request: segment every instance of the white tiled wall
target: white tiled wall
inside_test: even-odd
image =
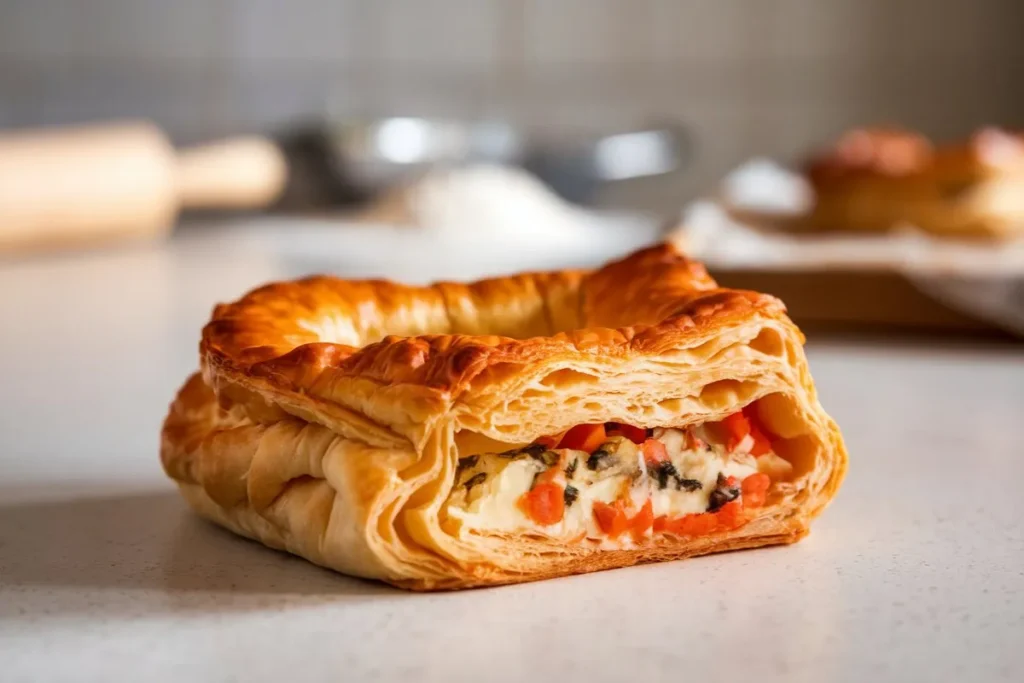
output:
[[[0,0],[0,127],[124,116],[152,116],[180,139],[189,140],[239,130],[271,130],[297,118],[338,113],[415,113],[445,115],[503,115],[537,128],[598,130],[660,117],[688,122],[698,138],[700,157],[684,184],[699,188],[751,152],[790,156],[852,124],[876,121],[901,121],[937,135],[955,135],[988,121],[1024,127],[1024,2],[1017,0]]]

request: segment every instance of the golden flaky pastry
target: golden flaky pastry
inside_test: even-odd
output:
[[[962,237],[1018,237],[1024,235],[1024,136],[992,128],[983,129],[961,144],[937,145],[919,134],[896,128],[867,128],[849,131],[828,151],[810,162],[807,172],[816,197],[815,207],[806,222],[812,228],[828,230],[885,231],[901,225],[909,225],[934,234]]]
[[[348,281],[326,277],[271,284],[215,309],[201,340],[201,372],[188,380],[175,400],[163,428],[161,454],[165,469],[197,512],[242,535],[348,574],[379,579],[405,588],[429,590],[511,583],[799,540],[836,491],[847,465],[840,432],[818,403],[802,347],[803,338],[775,297],[718,287],[702,266],[665,245],[646,249],[596,271],[526,274],[472,283],[409,287],[383,281]]]

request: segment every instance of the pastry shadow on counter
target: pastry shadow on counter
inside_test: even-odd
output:
[[[338,599],[348,602],[368,599],[405,598],[412,595],[378,583],[343,576],[231,534],[191,513],[174,490],[63,501],[0,505],[0,573],[4,590],[28,596],[41,613],[52,615],[80,613],[118,615],[160,612],[195,612],[282,609]],[[0,600],[0,617],[15,607],[5,600]]]

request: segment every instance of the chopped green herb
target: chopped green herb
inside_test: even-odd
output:
[[[570,507],[577,499],[579,494],[578,489],[568,484],[565,489],[563,494],[564,502],[566,507]]]
[[[727,478],[720,472],[717,479],[717,486],[711,493],[709,497],[709,505],[707,509],[710,513],[716,511],[722,507],[727,503],[737,499],[740,495],[740,491],[739,487],[727,485]]]
[[[541,462],[545,465],[549,467],[555,466],[561,457],[555,452],[550,450],[545,449],[540,451],[531,450],[529,453],[530,457]]]
[[[703,489],[703,485],[701,481],[694,479],[689,479],[676,476],[676,486],[677,490],[684,490],[688,492],[692,492]]]
[[[651,475],[657,480],[659,488],[663,490],[667,487],[669,479],[678,477],[678,472],[673,463],[667,460],[660,463],[650,471]]]
[[[568,480],[572,478],[578,466],[579,461],[578,458],[574,457],[565,470],[565,474]]]
[[[592,453],[587,460],[587,468],[593,471],[602,471],[615,466],[618,462],[618,458],[611,453],[600,447]]]
[[[471,477],[464,483],[467,493],[476,485],[481,484],[485,482],[487,478],[486,472],[480,472],[475,475]]]
[[[663,461],[649,471],[650,476],[658,482],[659,489],[663,490],[668,487],[670,481],[674,482],[676,490],[684,490],[688,492],[692,492],[703,488],[702,482],[698,480],[685,478],[679,473],[677,469],[671,461]]]
[[[548,450],[546,446],[539,444],[533,444],[520,448],[508,450],[497,454],[500,457],[508,459],[515,459],[528,456],[540,460],[543,453]]]

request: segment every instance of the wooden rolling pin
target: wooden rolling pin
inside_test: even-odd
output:
[[[177,152],[159,127],[147,122],[129,122],[112,124],[0,133],[0,251],[45,245],[62,246],[127,238],[157,237],[169,231],[181,209],[258,209],[270,204],[282,193],[287,177],[287,164],[279,146],[262,137],[237,138]]]

